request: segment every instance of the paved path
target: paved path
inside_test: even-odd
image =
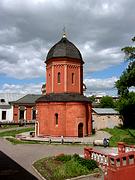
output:
[[[32,166],[31,166],[33,162],[43,157],[50,156],[62,153],[69,154],[75,154],[73,153],[83,154],[83,150],[84,146],[76,145],[54,145],[36,144],[22,144],[14,145],[2,138],[0,138],[0,151],[4,152],[7,155],[15,161],[24,168],[28,170],[29,172],[35,176],[40,180],[41,180],[40,178],[32,168]],[[109,148],[100,148],[101,151],[106,151],[110,152],[113,150]],[[93,180],[96,178],[91,179],[89,180]],[[100,177],[98,180],[101,179]]]
[[[89,137],[84,137],[80,138],[76,137],[64,137],[63,140],[65,143],[74,143],[72,142],[76,143],[89,144],[93,144],[93,141],[96,140],[103,140],[104,138],[108,138],[107,139],[111,137],[111,136],[108,132],[102,131],[97,131],[96,134]],[[60,137],[30,137],[30,133],[29,132],[25,132],[18,135],[20,136],[17,136],[23,140],[35,140],[39,141],[48,142],[51,140],[52,143],[55,142],[61,143],[62,142],[62,138]]]
[[[84,147],[83,145],[55,145],[37,144],[22,144],[14,145],[7,141],[6,139],[0,138],[0,151],[4,153],[19,164],[21,166],[32,174],[38,179],[41,180],[41,179],[33,169],[32,167],[32,163],[37,160],[44,157],[49,156],[51,156],[62,153],[69,154],[73,154],[75,153],[83,155],[83,151]],[[94,139],[102,139],[105,137],[107,138],[111,136],[107,133],[102,131],[98,131],[96,135],[89,137],[89,141],[93,142]],[[117,149],[98,147],[96,147],[96,149],[100,149],[100,151],[108,153],[114,153],[116,150]],[[99,178],[93,178],[92,177],[87,180],[99,180],[103,179],[103,177]],[[86,139],[88,138],[84,138],[84,142]]]

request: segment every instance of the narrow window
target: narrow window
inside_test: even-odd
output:
[[[72,84],[74,84],[74,73],[72,73]]]
[[[24,106],[20,106],[19,109],[19,117],[20,121],[22,119],[24,119],[25,107]]]
[[[36,109],[33,109],[32,112],[32,120],[35,120],[36,118]]]
[[[55,123],[58,127],[58,113],[55,113]]]
[[[57,80],[59,84],[60,82],[60,72],[58,72],[58,75]]]
[[[19,119],[24,119],[24,110],[20,110],[20,114]]]
[[[6,111],[2,111],[2,120],[6,120]]]

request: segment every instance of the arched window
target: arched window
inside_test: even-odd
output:
[[[75,76],[73,72],[72,74],[72,83],[73,85],[75,81],[74,77],[75,79]]]
[[[59,84],[60,82],[60,72],[58,72],[57,81]]]
[[[55,124],[58,125],[58,113],[55,113]]]

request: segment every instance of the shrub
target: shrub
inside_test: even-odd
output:
[[[60,154],[56,156],[55,159],[56,160],[63,162],[66,162],[71,160],[72,156],[70,155],[69,155]]]
[[[73,157],[75,161],[76,161],[87,168],[89,170],[93,170],[98,167],[97,164],[97,162],[93,160],[91,160],[85,159],[81,157],[77,154],[74,154]]]

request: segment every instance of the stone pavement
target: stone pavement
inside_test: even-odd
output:
[[[7,155],[13,160],[15,161],[21,166],[40,180],[42,179],[38,176],[38,174],[33,170],[32,165],[32,163],[37,160],[44,157],[56,155],[61,153],[70,154],[79,153],[77,154],[83,155],[83,150],[85,146],[86,145],[58,145],[34,144],[22,144],[14,145],[7,141],[6,139],[0,138],[0,151],[5,153]],[[106,152],[111,153],[115,151],[114,147],[112,150],[112,148],[94,147],[97,149],[101,151],[102,152]],[[96,177],[90,177],[92,178],[88,180],[95,180],[95,178]],[[96,178],[97,180],[101,180],[103,177],[99,178]]]
[[[61,137],[30,137],[30,133],[29,132],[21,133],[18,137],[22,139],[23,140],[30,140],[30,141],[32,140],[46,142],[50,142],[50,140],[52,144],[54,142],[57,143],[61,143],[63,139],[63,142],[68,143],[76,143],[89,144],[93,144],[93,141],[98,139],[99,141],[99,139],[102,140],[105,138],[110,138],[111,136],[110,134],[104,131],[97,131],[96,134],[89,137],[77,138],[79,137],[63,137],[65,138]]]
[[[56,155],[62,153],[68,154],[72,154],[76,153],[82,155],[83,155],[83,152],[85,145],[73,144],[75,145],[64,145],[58,144],[60,145],[50,144],[51,145],[43,144],[20,144],[14,145],[7,141],[6,139],[0,138],[0,151],[6,153],[4,154],[8,156],[14,161],[15,161],[21,166],[31,174],[35,176],[37,179],[41,180],[41,179],[38,175],[33,169],[32,167],[32,163],[37,160],[44,157]],[[110,136],[111,135],[107,133],[102,131],[99,131],[96,133],[97,134],[90,137],[78,138],[67,138],[67,141],[82,141],[82,143],[91,143],[96,139],[103,139],[104,137],[109,138]],[[115,153],[117,149],[113,148],[95,147],[94,147],[102,152],[111,153]],[[83,180],[99,180],[103,179],[103,175],[102,177],[96,178],[97,177],[93,177],[82,179]],[[26,138],[30,138],[29,135],[29,133],[23,133],[22,135],[28,137]],[[58,141],[58,140],[61,141],[61,138],[54,139]],[[44,140],[45,140],[45,138],[41,138]],[[31,138],[32,140],[34,139],[32,138]],[[38,137],[37,140],[39,140]]]

